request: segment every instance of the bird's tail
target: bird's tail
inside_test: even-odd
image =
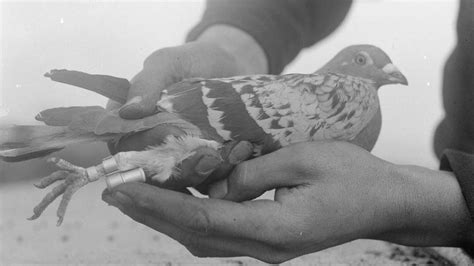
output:
[[[99,140],[106,140],[111,137],[106,135],[100,136],[87,132],[79,133],[71,130],[65,126],[59,126],[55,127],[43,125],[9,125],[9,126],[0,126],[0,159],[9,162],[16,162],[45,156],[51,153],[62,149],[66,146],[74,143],[87,142]]]

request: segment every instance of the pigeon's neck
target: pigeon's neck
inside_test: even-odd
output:
[[[342,72],[325,66],[321,68],[312,73],[312,74],[321,75],[329,75],[327,74],[334,75],[347,75]]]
[[[341,71],[338,71],[325,66],[314,72],[311,74],[320,75],[334,75],[342,77],[350,77],[351,79],[355,79],[366,84],[370,84],[371,86],[377,90],[381,85],[377,82],[373,80],[356,76],[354,75],[350,75],[341,73]]]
[[[319,74],[334,73],[334,71],[331,71],[328,66],[324,66],[314,72],[312,73],[315,74]]]

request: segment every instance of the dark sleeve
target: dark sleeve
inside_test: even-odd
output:
[[[445,116],[435,131],[434,143],[435,152],[439,158],[444,150],[448,148],[460,150],[474,154],[474,14],[474,1],[470,0],[460,0],[459,10],[456,30],[457,30],[458,41],[456,46],[446,63],[444,70],[442,94],[443,94],[443,104],[445,112]]]
[[[443,97],[443,104],[445,111],[445,116],[436,129],[434,140],[434,148],[437,156],[441,158],[441,162],[440,169],[453,171],[461,187],[462,192],[471,215],[471,218],[474,222],[474,101],[474,15],[474,1],[470,0],[460,0],[457,24],[456,29],[458,42],[455,48],[445,64],[442,89]],[[465,233],[465,241],[464,248],[471,257],[474,258],[474,228],[472,228]]]
[[[187,37],[187,41],[193,41],[208,27],[215,24],[227,24],[241,29],[250,34],[261,46],[265,52],[269,63],[269,73],[278,75],[288,63],[294,59],[303,48],[310,46],[323,39],[336,29],[346,16],[351,5],[351,0],[257,0],[208,0],[206,8],[201,21],[193,28]]]
[[[466,153],[458,150],[446,149],[441,158],[440,170],[452,171],[455,175],[459,183],[465,200],[473,222],[474,224],[474,154]],[[463,249],[474,259],[474,226],[471,227],[464,235]]]

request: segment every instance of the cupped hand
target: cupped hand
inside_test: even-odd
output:
[[[123,106],[115,102],[109,102],[108,109],[119,109],[119,115],[125,119],[135,119],[153,115],[156,111],[156,102],[160,99],[162,91],[173,84],[189,78],[215,78],[249,74],[266,73],[267,69],[267,61],[265,53],[257,42],[248,33],[229,25],[214,25],[205,30],[196,41],[173,47],[160,49],[153,53],[144,61],[143,68],[132,80],[127,103]],[[179,134],[179,130],[175,128],[160,128],[146,131],[136,134],[128,138],[122,138],[120,142],[110,148],[112,152],[131,150],[139,150],[145,147],[158,144],[163,140],[162,135]]]
[[[110,191],[103,192],[103,200],[116,207],[136,221],[144,224],[177,240],[196,256],[250,256],[267,262],[278,263],[305,254],[360,238],[375,238],[401,217],[403,197],[404,180],[398,176],[392,176],[393,165],[375,157],[366,151],[352,144],[337,142],[313,142],[294,145],[281,149],[273,153],[239,164],[228,178],[214,184],[209,191],[211,199],[198,198],[189,195],[144,184],[132,183],[121,185]],[[271,189],[276,189],[274,200],[250,200]]]
[[[108,110],[120,108],[119,115],[125,119],[136,119],[145,117],[156,113],[156,102],[160,99],[161,93],[165,88],[173,84],[188,78],[197,77],[209,78],[229,76],[238,74],[238,69],[236,62],[232,56],[218,46],[207,42],[194,42],[178,46],[161,49],[155,52],[148,57],[143,64],[143,69],[132,79],[127,102],[124,106],[110,100],[107,106]],[[180,129],[169,127],[159,127],[122,138],[119,143],[108,146],[113,153],[130,150],[140,150],[151,145],[157,145],[164,139],[163,136],[181,134]]]
[[[169,86],[182,80],[195,77],[210,78],[231,76],[238,74],[238,70],[237,63],[234,57],[222,49],[219,46],[209,42],[191,42],[180,46],[165,48],[158,50],[153,53],[144,61],[143,68],[131,81],[131,86],[128,97],[128,102],[121,108],[119,113],[122,118],[129,119],[143,118],[156,112],[156,103],[160,98],[162,90]]]

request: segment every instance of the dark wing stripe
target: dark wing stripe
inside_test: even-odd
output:
[[[202,131],[203,137],[221,142],[224,140],[217,132],[215,128],[210,125],[208,118],[209,116],[207,108],[209,108],[203,103],[202,96],[202,82],[206,82],[198,79],[194,79],[174,84],[168,88],[168,95],[175,97],[170,100],[173,105],[173,113],[177,114],[182,118],[198,127]]]
[[[255,143],[262,143],[267,135],[263,130],[248,113],[247,109],[240,96],[240,95],[230,83],[226,83],[216,80],[208,80],[206,83],[206,87],[210,89],[207,97],[215,99],[214,103],[212,104],[212,108],[221,111],[225,114],[221,119],[225,129],[231,132],[232,139],[239,140],[248,140]],[[242,88],[248,91],[252,89],[252,86],[247,85]]]

